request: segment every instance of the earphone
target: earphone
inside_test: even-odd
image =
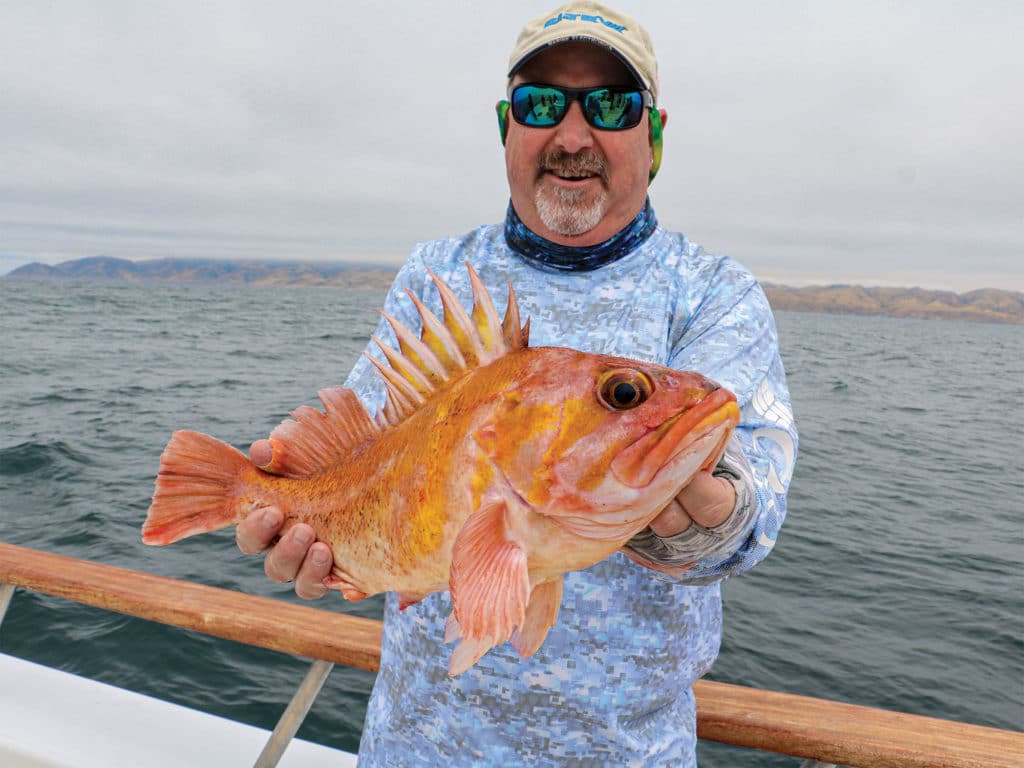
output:
[[[649,184],[653,180],[661,165],[663,145],[662,137],[663,131],[663,125],[660,112],[656,107],[652,106],[649,110],[650,138],[650,143],[652,151],[652,163],[649,175]]]
[[[652,152],[652,163],[649,175],[649,183],[653,180],[659,169],[662,159],[663,141],[662,137],[663,127],[661,116],[659,110],[653,106],[649,109],[650,141]],[[500,100],[495,104],[501,142],[504,147],[508,130],[510,103],[506,100]]]
[[[498,101],[495,106],[496,109],[500,135],[502,145],[505,145],[508,128],[509,113],[510,107],[510,101],[502,99]]]

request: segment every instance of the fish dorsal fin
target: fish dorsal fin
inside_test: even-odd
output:
[[[369,415],[353,391],[339,386],[317,392],[325,411],[308,406],[302,406],[294,411],[291,419],[286,419],[272,431],[268,441],[272,449],[269,462],[260,465],[262,469],[287,477],[300,478],[309,477],[336,463],[356,445],[379,434],[379,427]]]
[[[268,440],[255,442],[249,453],[260,468],[278,475],[297,478],[309,477],[336,463],[356,445],[379,434],[380,430],[401,422],[448,382],[471,370],[528,345],[529,321],[522,325],[515,295],[510,283],[505,317],[500,322],[491,297],[474,269],[467,263],[474,304],[472,312],[467,313],[453,292],[436,274],[428,271],[439,291],[444,312],[442,321],[413,294],[409,294],[421,318],[421,332],[419,337],[394,318],[382,312],[398,340],[398,351],[374,336],[387,362],[366,355],[382,376],[387,389],[385,405],[375,418],[371,418],[353,391],[338,386],[318,392],[324,412],[308,406],[298,408],[272,432]]]
[[[386,363],[366,355],[382,376],[387,389],[385,405],[375,419],[381,428],[396,424],[413,412],[447,382],[456,379],[471,369],[481,366],[528,345],[529,321],[522,325],[515,295],[510,283],[505,317],[500,322],[490,295],[472,266],[467,263],[474,304],[472,312],[467,313],[452,290],[432,271],[428,271],[439,292],[444,312],[442,321],[413,294],[407,291],[421,319],[421,331],[419,337],[390,315],[381,313],[395,333],[399,346],[398,351],[374,336],[374,340],[383,352]]]

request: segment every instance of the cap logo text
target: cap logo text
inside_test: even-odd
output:
[[[570,21],[575,20],[600,24],[610,28],[620,33],[624,31],[626,27],[604,19],[599,15],[594,15],[568,12],[570,13],[561,13],[545,22],[544,27],[546,28],[554,25],[564,20]]]

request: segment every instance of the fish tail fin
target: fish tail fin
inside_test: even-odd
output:
[[[189,431],[176,431],[162,454],[152,502],[142,529],[142,542],[148,545],[166,545],[192,535],[213,531],[239,522],[242,517],[236,490],[243,472],[252,465],[245,455],[231,446],[205,434]]]

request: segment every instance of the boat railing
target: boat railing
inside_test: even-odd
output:
[[[375,672],[380,661],[381,622],[22,547],[0,542],[0,622],[16,587],[313,660],[313,662],[255,764],[256,768],[274,767],[301,722],[335,663]],[[706,680],[695,683],[698,735],[701,739],[804,758],[803,768],[821,768],[837,765],[866,768],[1021,768],[1024,764],[1024,733]]]

